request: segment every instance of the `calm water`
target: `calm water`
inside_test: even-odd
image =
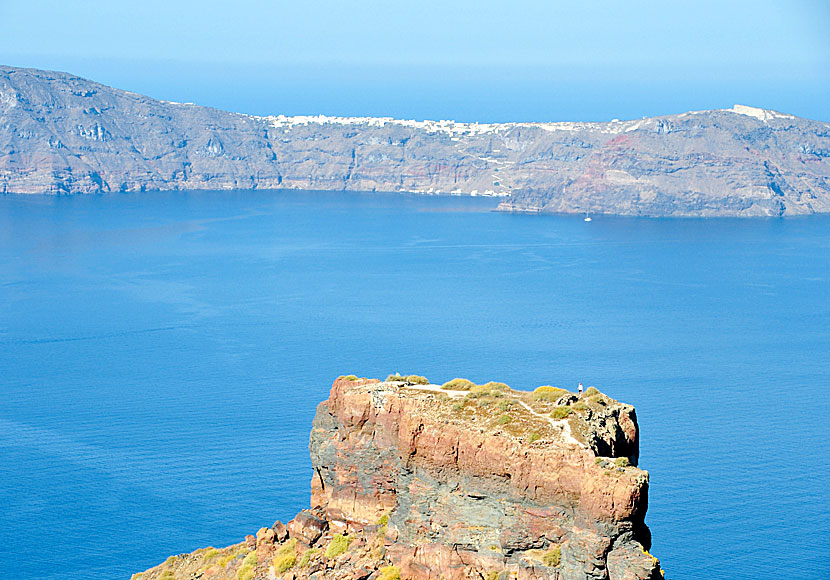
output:
[[[439,382],[461,375],[477,381],[502,380],[517,388],[586,383],[637,406],[642,435],[641,466],[650,471],[652,483],[648,521],[668,577],[676,579],[816,579],[830,577],[830,438],[828,434],[830,367],[830,218],[778,220],[667,220],[518,216],[492,213],[493,200],[320,193],[224,192],[57,198],[0,197],[0,569],[19,579],[121,579],[183,551],[230,544],[279,518],[285,521],[308,503],[309,464],[306,438],[315,407],[339,373],[382,377],[392,371],[417,372]]]

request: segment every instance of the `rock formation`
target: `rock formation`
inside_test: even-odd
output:
[[[313,470],[311,506],[286,525],[279,522],[222,551],[211,548],[175,557],[139,576],[144,580],[168,578],[270,578],[330,580],[393,579],[641,580],[663,578],[658,560],[649,554],[650,536],[644,521],[647,504],[648,474],[637,468],[638,430],[634,409],[590,388],[582,397],[549,386],[531,392],[515,391],[498,382],[479,386],[455,381],[442,388],[398,376],[384,381],[343,377],[334,382],[329,399],[318,406],[310,441]]]
[[[63,73],[0,66],[0,193],[90,193],[181,189],[301,189],[473,194],[509,197],[500,210],[530,212],[584,212],[656,216],[778,216],[830,212],[830,124],[745,106],[607,123],[511,123],[491,124],[396,120],[391,118],[255,117],[193,105],[154,100]]]

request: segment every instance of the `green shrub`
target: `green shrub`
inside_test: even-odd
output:
[[[541,401],[555,401],[569,392],[564,389],[558,388],[553,386],[545,385],[536,388],[533,392],[534,398]]]
[[[221,552],[217,548],[210,547],[206,549],[203,555],[203,559],[205,563],[209,562],[219,556]]]
[[[463,378],[457,378],[443,384],[441,388],[445,390],[452,390],[469,391],[475,387],[476,387],[475,383]]]
[[[291,552],[284,554],[275,556],[272,561],[272,564],[277,573],[282,574],[293,567],[296,563],[296,553]],[[310,557],[303,554],[304,563],[301,567],[307,564]]]
[[[543,561],[546,566],[551,567],[556,567],[560,565],[561,559],[561,550],[560,546],[555,546],[544,553],[543,557]]]
[[[377,524],[377,525],[381,526],[385,526],[388,524],[389,518],[388,514],[384,514],[378,519]]]
[[[584,411],[588,409],[588,407],[585,403],[580,401],[571,406],[571,410],[572,409],[576,411]]]
[[[325,553],[326,558],[334,558],[345,552],[348,548],[352,540],[348,535],[336,534],[333,537]]]
[[[596,459],[595,457],[595,465],[600,465],[603,463],[603,459],[601,457],[597,457]]]
[[[458,412],[456,411],[461,411],[464,407],[463,403],[456,403],[452,406],[452,410]]]
[[[588,396],[588,397],[601,394],[599,390],[592,386],[590,387],[584,391],[584,396]]]
[[[614,460],[614,463],[619,467],[626,467],[630,465],[630,461],[629,458],[625,457],[619,457]]]
[[[431,383],[426,377],[417,375],[406,375],[406,381],[413,384],[427,385]]]
[[[255,570],[253,566],[247,565],[241,566],[236,575],[236,580],[253,580],[255,574]]]
[[[492,381],[482,385],[482,388],[489,390],[500,391],[510,391],[511,389],[507,384],[500,382],[496,382]]]
[[[380,574],[377,576],[377,580],[400,580],[400,570],[395,566],[386,566],[380,570]]]
[[[303,553],[302,556],[296,566],[301,569],[307,567],[312,556],[316,555],[320,550],[316,548],[310,548]],[[275,569],[278,569],[276,565],[275,563]]]
[[[488,392],[484,391],[469,391],[465,396],[465,400],[482,398],[488,396]]]
[[[176,562],[177,558],[177,556],[173,555],[167,558],[165,562],[165,565],[169,566]]]
[[[503,411],[507,411],[511,409],[513,406],[512,402],[506,401],[500,401],[498,405],[499,409]]]
[[[358,380],[358,377],[355,375],[345,375],[345,376],[338,377],[343,380],[354,381]]]
[[[252,566],[256,566],[258,562],[257,559],[257,552],[253,551],[247,554],[242,563],[243,566],[248,565]]]
[[[217,563],[222,567],[226,567],[228,563],[234,559],[238,556],[245,554],[247,554],[247,550],[243,548],[234,553],[230,553],[222,557]]]
[[[529,443],[533,443],[540,439],[540,437],[539,433],[533,432],[529,435],[528,441],[529,439]]]
[[[174,573],[170,570],[165,570],[161,575],[158,580],[172,580],[175,578]]]
[[[497,423],[500,425],[505,425],[511,422],[512,418],[508,415],[507,414],[503,414],[498,418]]]
[[[293,567],[296,562],[296,539],[291,539],[278,547],[272,560],[272,564],[277,571],[281,574]],[[251,552],[255,557],[255,552]]]
[[[478,405],[480,407],[485,408],[490,406],[493,405],[494,401],[487,399],[481,399],[483,400],[479,400]]]
[[[571,413],[571,408],[564,406],[556,406],[551,413],[551,417],[558,420],[567,418]]]
[[[406,381],[406,376],[400,375],[396,373],[397,374],[391,374],[387,376],[386,381],[387,382],[391,382],[395,381],[398,382],[402,382]]]

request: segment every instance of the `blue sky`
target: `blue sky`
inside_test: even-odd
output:
[[[457,2],[426,0],[414,2],[363,0],[359,2],[247,0],[176,0],[108,1],[0,0],[0,20],[6,23],[0,42],[0,61],[12,65],[66,70],[112,85],[166,99],[190,101],[244,112],[302,114],[312,113],[384,115],[490,121],[628,118],[745,103],[830,121],[830,3],[824,0],[663,2],[635,0],[562,2],[530,0]]]

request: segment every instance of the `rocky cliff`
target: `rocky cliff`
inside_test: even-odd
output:
[[[590,388],[582,397],[549,386],[531,392],[515,391],[498,382],[479,386],[457,380],[441,388],[416,378],[381,381],[343,377],[334,382],[329,399],[319,405],[313,424],[310,446],[313,470],[311,506],[286,525],[279,522],[236,545],[220,550],[210,548],[178,556],[133,578],[147,580],[178,578],[250,579],[254,578],[384,580],[402,579],[639,580],[663,578],[658,560],[649,554],[650,536],[644,521],[647,504],[648,474],[637,468],[638,430],[634,409]]]
[[[0,66],[0,193],[87,193],[173,189],[279,188],[469,194],[509,197],[500,210],[530,212],[583,212],[659,216],[780,216],[830,211],[830,124],[745,106],[609,123],[513,123],[491,124],[396,120],[391,118],[255,117],[186,104],[166,102],[115,89],[63,73]]]

